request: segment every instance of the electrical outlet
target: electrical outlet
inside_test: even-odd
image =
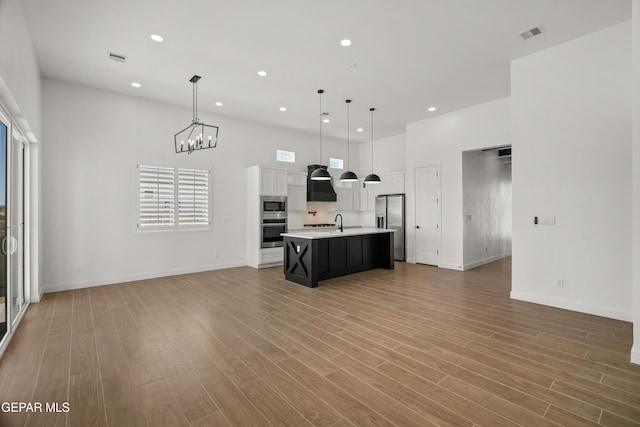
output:
[[[232,221],[232,217],[223,217],[223,223],[231,223]]]
[[[557,288],[563,289],[564,287],[564,279],[558,279],[557,282]]]

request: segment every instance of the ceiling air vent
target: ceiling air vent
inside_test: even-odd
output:
[[[540,25],[539,25],[521,33],[520,32],[520,36],[523,40],[527,40],[534,37],[544,33],[544,28]]]
[[[498,149],[498,156],[501,157],[507,156],[511,156],[511,149],[510,147],[508,148]]]
[[[125,55],[119,54],[112,52],[108,52],[108,58],[117,62],[124,62],[127,60],[127,56]]]

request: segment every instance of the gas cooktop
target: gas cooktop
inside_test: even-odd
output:
[[[336,224],[334,223],[326,224],[304,224],[304,227],[310,227],[314,228],[325,227],[336,227]]]

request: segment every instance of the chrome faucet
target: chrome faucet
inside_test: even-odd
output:
[[[340,232],[343,232],[343,218],[341,214],[337,214],[334,219],[334,221],[337,221],[338,217],[340,217],[340,224],[339,228]]]

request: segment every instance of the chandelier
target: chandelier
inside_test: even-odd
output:
[[[200,120],[197,116],[197,83],[202,77],[195,75],[189,80],[193,85],[193,116],[192,123],[174,136],[175,150],[176,153],[186,153],[190,154],[195,151],[212,148],[216,148],[218,135],[218,127],[200,122]]]

